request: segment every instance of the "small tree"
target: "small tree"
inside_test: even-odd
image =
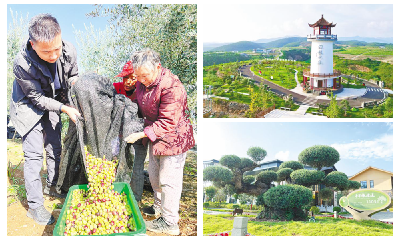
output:
[[[226,199],[227,197],[223,188],[219,189],[218,189],[214,197],[215,199],[215,201],[222,202],[226,201]]]
[[[348,101],[346,100],[342,100],[340,103],[341,107],[344,112],[344,115],[347,116],[347,112],[350,111],[351,107]]]
[[[329,105],[326,110],[326,116],[328,116],[330,118],[337,118],[341,117],[342,113],[342,111],[340,107],[339,107],[337,103],[336,96],[333,96],[333,93],[331,93],[331,100]]]
[[[318,195],[321,200],[325,201],[325,207],[326,211],[324,212],[329,212],[327,211],[327,207],[328,201],[330,201],[333,197],[333,190],[329,188],[323,188],[323,189],[319,191]]]

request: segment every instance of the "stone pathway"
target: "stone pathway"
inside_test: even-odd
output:
[[[371,216],[371,219],[376,220],[388,222],[393,222],[393,212],[379,212]],[[341,216],[350,217],[354,217],[350,214],[346,214],[348,215],[343,215]]]

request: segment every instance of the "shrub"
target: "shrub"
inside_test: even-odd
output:
[[[341,212],[341,207],[335,206],[337,207],[333,207],[333,211],[335,212],[336,210],[338,213]]]
[[[275,172],[271,171],[263,171],[259,173],[256,178],[257,180],[258,181],[266,184],[270,184],[272,182],[277,180],[277,174]]]
[[[209,204],[210,203],[206,202],[204,203],[203,204],[204,209],[205,208],[209,208]]]
[[[311,210],[314,214],[315,215],[319,213],[320,211],[318,207],[314,206],[313,205],[310,209],[310,212]]]
[[[234,209],[238,209],[239,207],[239,205],[237,204],[235,204],[231,207]]]
[[[300,220],[305,218],[304,209],[312,200],[312,191],[304,186],[294,185],[280,185],[276,187],[270,189],[265,193],[263,195],[263,199],[266,207],[267,217],[271,217],[276,215],[280,220]]]

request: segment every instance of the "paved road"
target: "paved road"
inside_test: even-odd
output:
[[[250,70],[250,65],[246,65],[239,68],[243,77],[248,77],[252,79],[258,83],[262,83],[269,86],[272,91],[276,93],[281,94],[287,95],[292,94],[294,101],[299,104],[312,106],[314,107],[319,106],[316,104],[329,104],[330,100],[322,99],[316,99],[315,97],[307,96],[302,95],[289,90],[284,88],[254,74]],[[351,107],[357,107],[361,106],[361,103],[375,100],[379,100],[383,99],[384,95],[383,91],[378,85],[364,81],[367,88],[367,92],[364,96],[353,99],[349,99],[348,101]]]

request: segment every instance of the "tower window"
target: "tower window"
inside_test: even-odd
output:
[[[319,49],[323,49],[323,45],[319,45]]]

